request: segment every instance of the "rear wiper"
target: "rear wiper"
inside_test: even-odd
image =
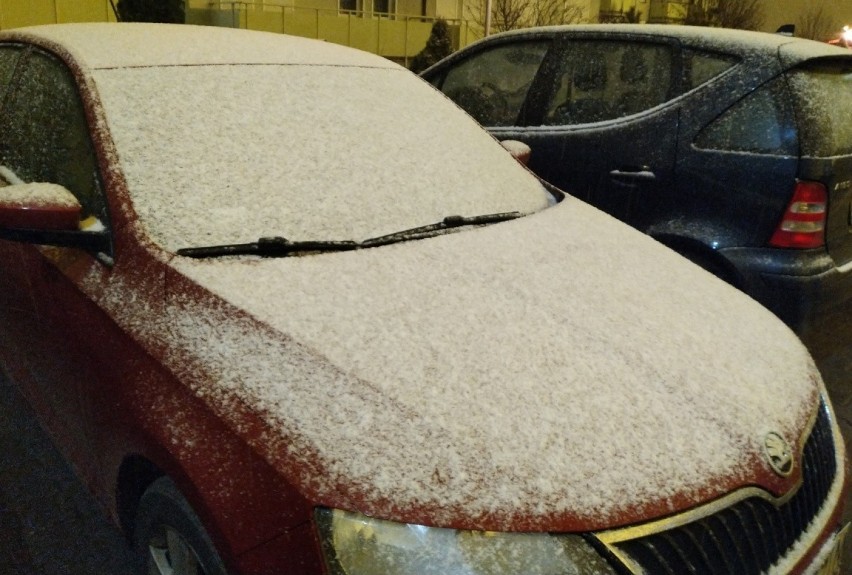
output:
[[[250,243],[183,248],[177,250],[177,255],[195,258],[206,258],[228,256],[253,255],[265,257],[283,257],[299,254],[345,251],[377,247],[399,242],[426,238],[448,229],[466,226],[484,225],[516,219],[525,214],[516,211],[467,217],[456,215],[448,216],[438,222],[368,239],[361,242],[351,241],[291,241],[281,237],[266,237]]]
[[[202,258],[245,255],[257,255],[267,257],[281,257],[301,253],[312,253],[353,250],[359,248],[359,243],[352,241],[299,241],[293,242],[281,237],[266,237],[260,239],[256,242],[237,244],[184,248],[177,250],[178,255],[195,258]]]
[[[458,215],[451,215],[438,222],[368,239],[360,243],[360,247],[376,247],[393,243],[419,239],[431,236],[440,231],[452,228],[474,225],[484,225],[516,219],[525,214],[515,211],[466,217]]]

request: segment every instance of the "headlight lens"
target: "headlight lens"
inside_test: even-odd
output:
[[[373,519],[359,514],[336,510],[318,509],[316,515],[326,561],[331,575],[615,575],[615,571],[582,537],[575,535],[552,535],[545,533],[507,533],[464,531],[397,523]]]

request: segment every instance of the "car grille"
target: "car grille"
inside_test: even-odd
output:
[[[618,555],[626,556],[646,573],[656,575],[731,575],[758,575],[765,572],[788,552],[819,512],[829,493],[837,471],[834,440],[829,410],[823,405],[804,448],[803,459],[803,481],[799,490],[783,505],[777,506],[759,497],[748,498],[713,514],[675,528],[634,539],[613,543]]]

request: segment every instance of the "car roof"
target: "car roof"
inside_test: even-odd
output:
[[[615,37],[624,35],[654,37],[661,39],[676,40],[687,46],[736,55],[754,54],[756,51],[774,55],[782,53],[787,64],[794,65],[811,58],[838,56],[852,58],[849,51],[820,42],[778,34],[743,30],[682,25],[656,24],[590,24],[588,25],[570,25],[529,28],[500,33],[489,37],[484,41],[497,41],[501,39],[515,37],[552,36],[564,34],[579,35],[611,35]]]
[[[38,26],[8,30],[0,33],[0,40],[36,43],[57,52],[68,51],[74,60],[90,69],[160,66],[225,65],[231,64],[256,65],[325,65],[382,68],[398,67],[394,63],[375,55],[323,41],[272,33],[208,26],[131,23],[84,23]]]

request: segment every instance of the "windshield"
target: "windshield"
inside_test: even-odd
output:
[[[552,198],[537,181],[472,120],[424,82],[405,70],[321,66],[232,66],[161,67],[96,70],[95,77],[134,206],[144,227],[156,243],[171,251],[191,246],[251,242],[262,236],[283,236],[293,240],[362,240],[437,221],[449,215],[473,216],[479,214],[517,211],[527,213],[544,208]]]

